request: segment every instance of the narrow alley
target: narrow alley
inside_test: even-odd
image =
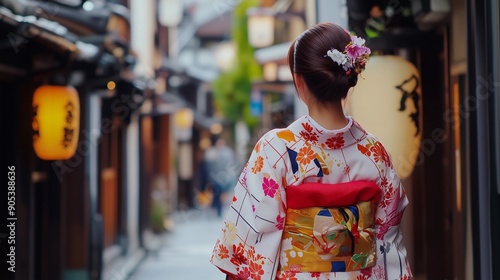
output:
[[[221,228],[223,222],[223,218],[217,218],[214,211],[210,209],[206,210],[197,210],[179,211],[173,219],[175,224],[171,232],[166,235],[164,240],[158,251],[149,253],[144,260],[133,273],[129,276],[128,280],[167,280],[171,279],[194,280],[202,279],[207,280],[212,280],[223,279],[223,274],[214,266],[209,262],[214,244]]]

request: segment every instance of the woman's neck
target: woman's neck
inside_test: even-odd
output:
[[[344,114],[341,101],[335,103],[323,104],[316,102],[308,106],[309,114],[311,118],[324,128],[330,130],[334,130],[344,128],[349,122]]]

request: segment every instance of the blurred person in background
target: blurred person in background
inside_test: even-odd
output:
[[[218,217],[222,217],[222,194],[234,186],[233,171],[232,165],[235,163],[235,159],[233,151],[226,145],[226,141],[224,139],[214,136],[212,139],[212,146],[205,151],[204,157],[201,168],[201,188],[203,192],[208,187],[212,193],[212,206],[215,210]]]

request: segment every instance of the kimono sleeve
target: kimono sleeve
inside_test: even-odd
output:
[[[251,279],[274,280],[279,260],[279,251],[285,215],[286,201],[285,192],[282,182],[284,166],[279,160],[282,155],[279,151],[284,149],[276,147],[280,145],[279,141],[273,142],[272,133],[268,133],[255,146],[249,160],[245,166],[234,189],[234,195],[220,236],[216,243],[213,253],[211,262],[226,273],[232,275],[236,279]]]
[[[383,193],[376,216],[376,227],[377,247],[379,250],[379,254],[377,263],[384,268],[387,279],[410,279],[412,275],[407,256],[407,252],[403,242],[403,237],[400,229],[400,225],[404,211],[409,202],[402,184],[392,164],[386,170],[381,179],[381,184]]]

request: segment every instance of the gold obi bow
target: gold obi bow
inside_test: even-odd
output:
[[[381,195],[381,190],[374,182],[357,181],[348,183],[334,184],[306,183],[298,186],[291,186],[287,188],[287,212],[282,240],[280,270],[298,272],[338,272],[359,270],[373,266],[376,261],[376,249],[374,225],[376,207]]]

